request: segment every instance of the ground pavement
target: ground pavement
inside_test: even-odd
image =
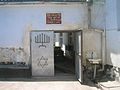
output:
[[[76,78],[71,75],[72,76],[65,75],[63,76],[59,75],[61,76],[51,77],[44,77],[38,78],[40,77],[36,78],[38,77],[28,78],[29,79],[25,78],[1,78],[0,81],[0,90],[97,90],[97,88],[93,86],[86,85],[82,85]]]
[[[35,82],[28,82],[20,81],[22,82],[18,81],[20,82],[16,81],[11,81],[13,82],[9,81],[0,81],[0,90],[97,90],[95,87],[91,87],[86,85],[82,85],[77,81],[48,81],[42,82],[44,81],[41,82],[37,82],[39,81]]]

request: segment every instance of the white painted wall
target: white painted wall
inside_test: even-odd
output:
[[[118,8],[118,10],[116,9],[117,7],[117,3],[119,8],[120,7],[119,4],[120,1],[118,0],[105,0],[105,2],[102,0],[93,0],[95,1],[91,7],[91,27],[94,28],[101,29],[105,29],[106,27],[106,30],[113,30],[118,29],[118,27],[117,20],[118,22],[117,17],[117,12],[120,12]],[[119,13],[118,14],[119,16]]]
[[[117,0],[117,20],[118,26],[118,30],[120,30],[120,0]]]
[[[116,10],[117,6],[116,7],[117,3],[117,0],[106,0],[106,30],[114,30],[118,29],[117,20],[117,8]]]
[[[6,5],[0,6],[0,47],[24,47],[23,44],[24,41],[25,43],[29,40],[24,40],[29,37],[28,35],[30,30],[75,30],[81,28],[86,28],[87,26],[87,9],[85,4],[49,4],[40,4],[36,5]],[[46,24],[46,13],[55,13],[53,12],[57,13],[57,12],[62,14],[62,24]]]
[[[113,0],[115,1],[111,0],[107,0],[106,5],[107,14],[106,19],[106,34],[107,50],[107,64],[114,65],[112,66],[120,67],[120,63],[119,65],[120,59],[120,31],[118,31],[120,27],[119,24],[120,26],[120,16],[119,18],[120,13],[119,8],[120,10],[120,0]]]
[[[107,34],[107,64],[109,64],[115,66],[120,67],[120,32],[118,31],[112,30],[114,31],[108,31]]]
[[[91,6],[91,27],[94,28],[100,29],[104,29],[105,25],[105,14],[106,16],[105,9],[105,4],[100,2],[96,2],[92,4],[94,5]]]
[[[96,0],[98,1],[94,0],[95,1],[96,1],[91,7],[91,24],[92,28],[103,29],[106,27],[106,30],[113,30],[118,28],[117,21],[117,11],[116,7],[118,6],[116,6],[118,1],[119,4],[120,1],[118,0],[105,0],[105,2],[102,0]]]
[[[97,59],[102,59],[102,47],[101,49],[102,45],[101,40],[102,42],[101,38],[102,40],[102,34],[99,32],[94,31],[90,30],[88,31],[84,31],[83,34],[83,58],[84,60],[83,64],[86,65],[86,60],[87,58],[91,58],[91,55],[90,55],[93,51],[94,53],[94,58]],[[88,57],[89,54],[90,57]]]
[[[91,24],[92,28],[102,29],[106,29],[106,43],[107,47],[106,45],[107,49],[106,49],[107,51],[106,64],[109,64],[115,66],[120,67],[119,61],[120,59],[120,31],[118,31],[120,28],[120,16],[119,18],[120,14],[120,0],[105,0],[105,4],[101,3],[98,2],[93,4],[93,6],[91,6]]]

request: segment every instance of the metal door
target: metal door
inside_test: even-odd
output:
[[[82,46],[81,48],[82,44],[81,45],[82,41],[82,35],[81,31],[77,31],[79,32],[75,32],[75,66],[77,79],[78,79],[81,83],[83,78],[82,77],[83,72],[82,74]]]
[[[54,76],[54,53],[53,40],[54,32],[52,31],[32,31],[30,37],[31,35],[31,59],[32,63],[31,61],[32,65],[32,76]]]

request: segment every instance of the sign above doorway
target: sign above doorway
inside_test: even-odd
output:
[[[61,13],[46,13],[46,24],[61,24]]]

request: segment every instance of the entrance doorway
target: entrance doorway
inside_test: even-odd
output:
[[[80,31],[49,31],[45,30],[43,31],[32,31],[31,34],[31,58],[32,72],[32,76],[48,76],[67,75],[72,75],[76,76],[77,79],[81,82],[82,82],[82,55],[81,57],[82,49],[82,32]]]
[[[74,38],[74,33],[72,32],[55,32],[54,35],[54,61],[55,71],[55,75],[75,75],[75,53]]]
[[[81,55],[82,51],[82,31],[61,31],[63,32],[59,31],[61,32],[56,31],[55,33],[54,31],[54,61],[55,71],[55,75],[69,75],[67,76],[71,75],[76,76],[77,79],[81,82],[82,82],[82,53]]]

